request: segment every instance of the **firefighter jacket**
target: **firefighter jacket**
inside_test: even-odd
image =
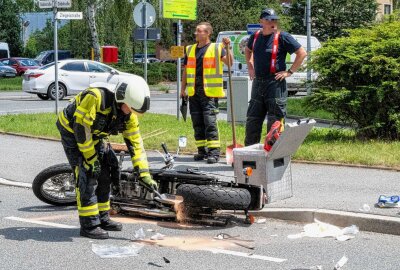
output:
[[[126,115],[122,113],[115,101],[114,93],[102,88],[90,88],[78,94],[64,110],[59,115],[59,122],[66,130],[74,134],[78,147],[84,158],[86,163],[92,164],[99,158],[94,146],[102,139],[111,135],[115,135],[122,133],[129,152],[131,156],[133,167],[138,168],[141,177],[150,175],[147,159],[139,129],[139,124],[137,116],[133,113]]]
[[[211,43],[207,49],[204,56],[203,61],[203,85],[206,97],[219,98],[226,96],[223,90],[223,63],[221,60],[221,56],[223,44],[221,43]],[[186,46],[186,54],[188,58],[186,68],[187,83],[188,95],[193,96],[195,92],[196,66],[196,50],[197,44]]]

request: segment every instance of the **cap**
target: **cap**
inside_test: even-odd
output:
[[[260,15],[260,19],[271,20],[279,20],[279,16],[277,15],[276,14],[275,10],[270,8],[267,8],[263,10]]]

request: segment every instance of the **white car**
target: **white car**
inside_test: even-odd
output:
[[[58,62],[59,99],[61,99],[68,95],[76,94],[88,88],[90,84],[97,82],[102,82],[116,85],[119,81],[121,77],[132,76],[136,76],[132,74],[121,72],[111,67],[99,62],[88,60],[69,59],[67,60],[62,60]],[[24,92],[37,94],[39,98],[46,100],[49,98],[56,100],[55,81],[55,73],[54,62],[38,69],[30,70],[25,73],[23,77],[22,87]]]

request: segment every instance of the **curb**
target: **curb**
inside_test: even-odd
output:
[[[259,211],[250,211],[248,212],[254,216],[290,221],[305,223],[313,223],[316,218],[319,221],[331,224],[336,226],[343,227],[354,225],[358,226],[361,231],[366,231],[370,232],[394,235],[400,235],[400,217],[386,216],[362,213],[358,213],[334,210],[320,209],[294,208],[272,208],[268,209],[263,209]]]
[[[354,225],[358,226],[361,231],[365,231],[393,235],[400,235],[400,218],[396,217],[359,213],[334,210],[301,208],[272,208],[268,209],[263,209],[259,211],[249,211],[249,214],[254,216],[287,221],[291,221],[305,223],[313,223],[316,219],[322,222],[328,223],[336,226],[343,227]],[[0,178],[0,185],[29,188],[33,188],[31,184],[22,182],[12,181]],[[237,212],[227,211],[225,212],[237,214]]]

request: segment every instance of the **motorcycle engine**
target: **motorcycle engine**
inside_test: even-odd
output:
[[[139,198],[142,196],[143,192],[143,187],[141,187],[137,179],[138,178],[133,175],[124,175],[127,177],[121,177],[121,179],[119,182],[119,197],[124,199]]]

